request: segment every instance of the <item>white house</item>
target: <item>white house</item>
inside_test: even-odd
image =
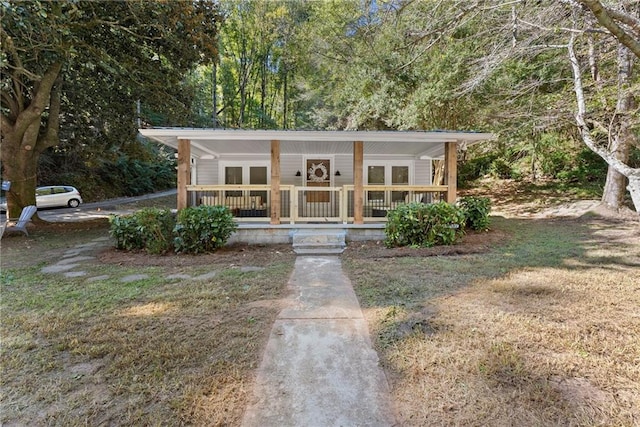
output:
[[[358,224],[383,221],[387,210],[404,202],[444,200],[451,203],[456,201],[456,155],[459,144],[469,145],[494,138],[491,133],[438,131],[316,131],[154,128],[139,130],[143,136],[178,150],[178,209],[197,204],[227,205],[240,222],[260,222],[269,224],[319,222],[346,224]],[[445,159],[445,185],[433,185],[433,160]]]

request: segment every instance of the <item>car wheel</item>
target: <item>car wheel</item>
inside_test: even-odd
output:
[[[68,201],[68,206],[71,208],[75,208],[79,206],[80,204],[79,200],[75,199],[72,199]]]

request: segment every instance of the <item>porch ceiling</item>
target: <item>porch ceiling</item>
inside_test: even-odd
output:
[[[455,142],[472,144],[485,140],[493,139],[494,135],[490,133],[443,131],[294,131],[260,130],[195,129],[183,128],[154,128],[139,130],[142,135],[163,144],[177,149],[179,139],[187,139],[191,141],[191,155],[197,158],[216,158],[222,155],[270,154],[271,140],[280,140],[280,154],[353,154],[353,141],[363,141],[365,155],[409,155],[417,157],[439,158],[444,155],[444,142]]]

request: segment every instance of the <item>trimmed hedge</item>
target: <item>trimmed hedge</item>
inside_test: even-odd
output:
[[[189,207],[184,209],[179,212],[176,225],[174,229],[175,236],[174,243],[176,252],[195,253],[212,252],[221,247],[226,243],[233,232],[237,229],[237,225],[233,219],[231,211],[226,206],[215,206],[202,205],[195,207]]]
[[[402,205],[388,212],[385,230],[386,236],[385,243],[386,247],[409,246],[428,247],[436,245],[450,245],[455,243],[464,233],[465,216],[459,207],[443,202],[428,204],[416,202]]]
[[[236,230],[237,226],[229,209],[223,206],[200,206],[182,209],[176,217],[167,209],[145,208],[131,215],[119,216],[111,216],[110,221],[110,234],[116,241],[115,248],[126,250],[143,250],[151,254],[163,254],[173,250],[177,252],[192,253],[212,252],[225,245],[232,233]]]

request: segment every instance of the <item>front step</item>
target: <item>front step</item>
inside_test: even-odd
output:
[[[346,234],[345,230],[327,229],[310,229],[306,230],[297,230],[292,234],[293,248],[294,252],[301,255],[330,255],[341,254],[344,250],[346,246],[345,239]]]

